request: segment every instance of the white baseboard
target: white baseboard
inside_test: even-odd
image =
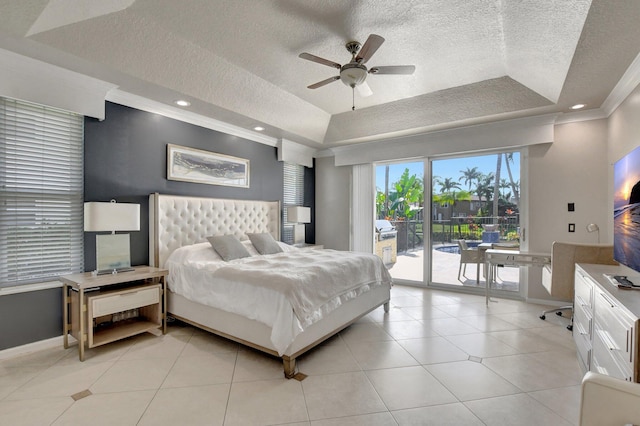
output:
[[[25,355],[34,352],[46,349],[49,349],[63,346],[63,336],[61,335],[56,337],[35,342],[7,349],[0,351],[0,360],[12,358]]]

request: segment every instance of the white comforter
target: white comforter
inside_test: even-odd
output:
[[[227,262],[217,259],[215,252],[207,242],[176,250],[165,263],[169,273],[168,285],[170,290],[190,300],[234,313],[262,322],[272,328],[271,341],[281,356],[300,332],[345,302],[377,286],[391,283],[391,276],[379,258],[373,254],[325,250],[298,250],[263,256],[259,255]]]

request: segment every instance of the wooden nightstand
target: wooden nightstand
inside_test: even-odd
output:
[[[102,275],[94,275],[90,272],[62,276],[58,278],[63,284],[63,335],[65,348],[69,347],[68,336],[69,332],[78,342],[79,361],[84,361],[85,344],[91,348],[138,334],[159,329],[166,334],[166,282],[167,270],[146,266],[137,266],[133,271]]]

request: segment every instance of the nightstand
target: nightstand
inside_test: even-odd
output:
[[[63,329],[64,347],[69,348],[68,334],[72,335],[78,342],[79,361],[84,361],[85,346],[92,348],[145,332],[152,332],[159,329],[166,335],[166,284],[167,270],[146,266],[138,266],[131,271],[114,274],[96,275],[90,272],[62,276],[58,278],[63,284]]]

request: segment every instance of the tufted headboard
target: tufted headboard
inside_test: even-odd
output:
[[[273,235],[276,240],[280,241],[280,201],[233,200],[184,196],[165,195],[154,193],[149,196],[149,259],[151,266],[157,266],[162,267],[170,254],[175,250],[183,246],[207,241],[206,237],[221,234],[234,234],[240,239],[244,238],[246,233],[258,233],[267,232]]]

